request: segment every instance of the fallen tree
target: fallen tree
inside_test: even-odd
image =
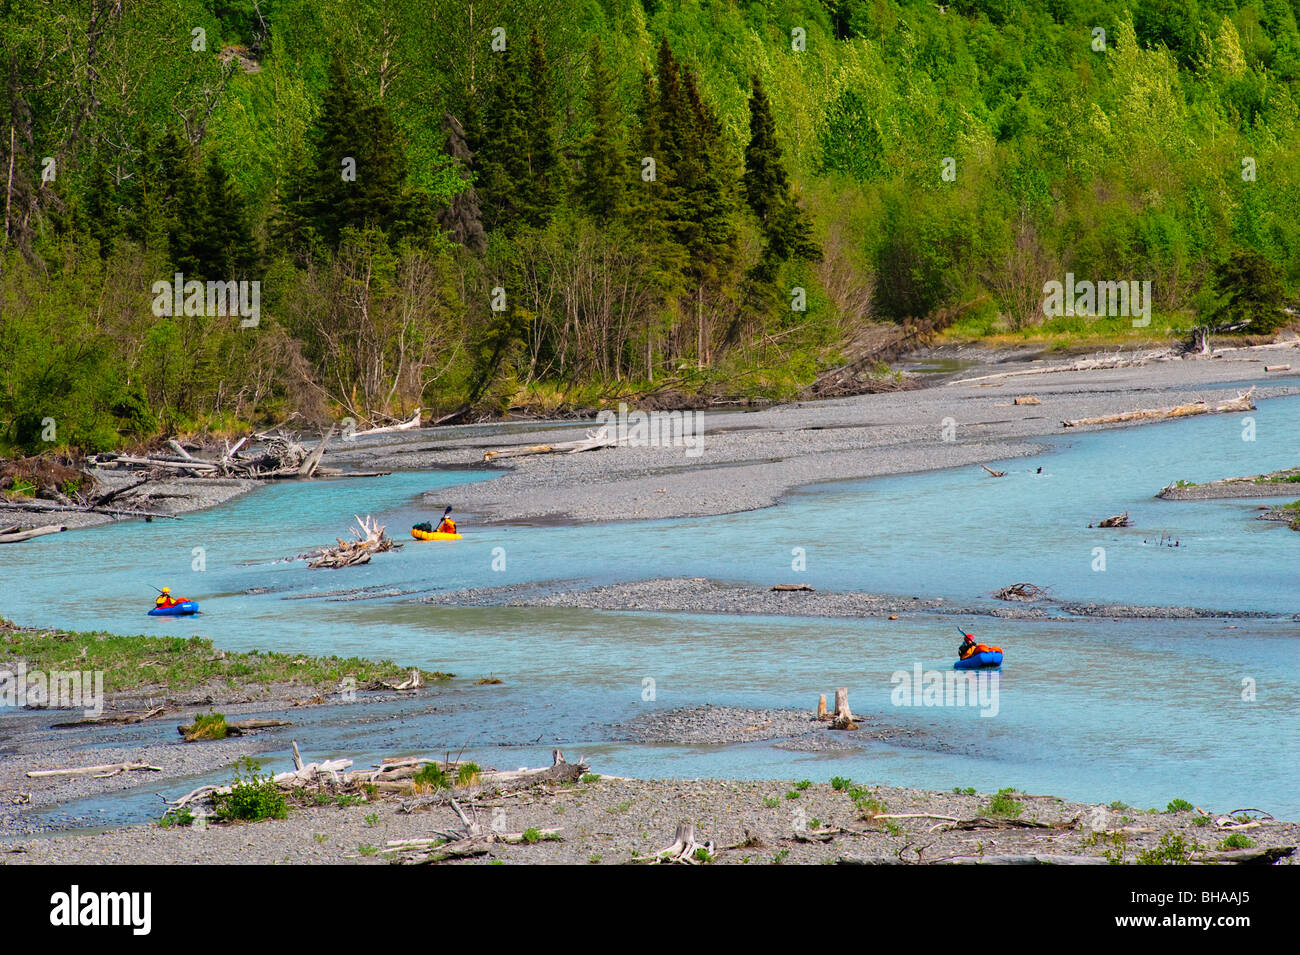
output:
[[[354,515],[358,526],[352,530],[353,540],[345,540],[336,537],[337,546],[320,550],[309,555],[309,569],[334,569],[368,563],[373,554],[384,552],[400,546],[385,534],[386,526],[380,525],[368,515],[364,518]]]
[[[48,525],[50,526],[39,527],[23,530],[13,529],[0,532],[0,544],[20,542],[49,534],[62,532],[68,529],[64,526]]]
[[[421,421],[421,409],[417,408],[411,418],[404,422],[397,424],[377,427],[346,433],[347,439],[405,431],[419,428]]]
[[[618,445],[617,440],[608,436],[608,429],[603,428],[598,431],[588,431],[586,438],[578,440],[484,451],[483,462],[491,461],[495,459],[553,453],[566,453],[571,454]]]
[[[1018,582],[995,591],[992,595],[995,599],[1006,601],[1022,601],[1029,602],[1046,599],[1050,596],[1044,589],[1030,582]]]
[[[1118,355],[1099,358],[1080,359],[1067,364],[1052,365],[984,375],[946,382],[947,385],[959,385],[1044,374],[1113,369],[1141,366],[1151,361],[1166,360],[1172,357],[1172,353],[1167,350],[1142,353],[1136,353],[1130,356]]]
[[[1062,421],[1062,426],[1067,428],[1127,422],[1137,420],[1164,419],[1215,413],[1230,413],[1252,411],[1256,408],[1252,400],[1253,387],[1246,392],[1240,393],[1233,399],[1214,405],[1201,401],[1166,408],[1152,409],[1142,409],[1130,412],[1087,418]]]
[[[91,776],[97,778],[107,778],[125,772],[140,771],[163,772],[162,768],[150,765],[143,762],[123,762],[117,763],[71,768],[29,771],[25,775],[30,778],[41,778],[61,776]]]

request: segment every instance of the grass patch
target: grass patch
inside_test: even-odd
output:
[[[1013,818],[1020,816],[1024,808],[1024,804],[1013,797],[1017,791],[1013,788],[1005,788],[998,791],[989,801],[985,807],[985,811],[987,815]]]
[[[228,737],[228,727],[224,714],[216,713],[196,715],[195,721],[186,736],[187,741],[192,740],[220,740]]]
[[[600,774],[586,773],[581,777],[580,782],[584,784],[590,784],[598,782],[601,778]]]
[[[431,792],[446,788],[451,788],[447,774],[437,763],[426,763],[412,778],[416,793]]]
[[[1255,843],[1242,833],[1231,833],[1220,842],[1218,848],[1222,851],[1253,848]]]
[[[96,632],[25,629],[0,620],[0,666],[8,668],[22,660],[31,668],[45,670],[103,670],[105,692],[120,692],[162,685],[173,690],[192,688],[216,681],[231,686],[284,683],[331,689],[349,676],[361,686],[376,680],[403,680],[412,668],[399,666],[390,660],[373,661],[354,657],[316,657],[260,651],[227,652],[219,658],[211,641],[203,637],[127,636]],[[450,679],[454,674],[420,671],[425,683]]]
[[[846,792],[852,787],[852,781],[848,778],[835,776],[831,778],[830,785],[834,791]]]
[[[1175,798],[1168,803],[1166,809],[1166,813],[1175,813],[1191,811],[1195,808],[1192,803],[1180,798]]]

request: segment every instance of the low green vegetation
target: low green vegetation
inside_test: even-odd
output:
[[[584,784],[592,784],[598,782],[601,778],[600,774],[586,773],[581,777],[580,782]]]
[[[30,667],[46,670],[71,669],[103,671],[105,692],[114,693],[161,685],[175,691],[218,682],[233,688],[250,685],[291,684],[331,690],[348,677],[359,686],[378,680],[403,680],[411,670],[387,660],[373,661],[359,658],[315,657],[260,651],[218,653],[209,639],[198,637],[123,636],[101,632],[78,632],[20,628],[7,621],[0,621],[0,666],[8,667],[22,660]],[[450,679],[454,674],[420,671],[426,683]]]
[[[246,758],[237,772],[229,793],[219,793],[212,797],[217,818],[222,821],[260,821],[266,819],[285,819],[288,814],[288,805],[285,793],[274,782],[271,775],[259,775],[260,766],[254,761]]]
[[[852,784],[851,779],[844,777],[835,776],[830,779],[830,784],[833,790],[839,792],[846,792],[851,788]]]
[[[962,788],[958,787],[953,789],[953,794],[968,795],[975,795],[977,790],[973,787]]]
[[[434,791],[450,787],[448,776],[445,770],[436,762],[430,762],[421,767],[412,778],[417,791]]]
[[[1189,842],[1179,833],[1166,832],[1162,837],[1158,845],[1152,849],[1139,851],[1134,860],[1139,865],[1189,865],[1193,853],[1203,851],[1204,847],[1194,842]]]
[[[1012,818],[1019,817],[1024,808],[1024,804],[1014,798],[1017,791],[1013,788],[1000,789],[995,795],[991,797],[984,810],[988,815]]]
[[[225,739],[228,734],[228,727],[224,714],[216,713],[198,714],[193,725],[186,736],[187,741],[202,740],[218,740]]]
[[[1225,851],[1253,848],[1255,843],[1242,833],[1236,832],[1228,835],[1219,843],[1218,850]]]
[[[1168,803],[1165,811],[1168,813],[1175,813],[1193,811],[1195,806],[1186,800],[1179,798],[1175,798]]]

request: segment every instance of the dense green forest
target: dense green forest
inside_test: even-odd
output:
[[[1044,319],[1043,284],[1050,280],[1150,281],[1161,330],[1235,315],[1246,330],[1269,331],[1300,279],[1300,0],[787,0],[0,0],[0,173],[5,182],[0,284],[0,447],[101,449],[164,432],[231,429],[299,414],[305,422],[426,412],[481,416],[523,404],[547,410],[660,391],[788,397],[846,354],[872,322],[951,324],[972,335],[1021,332],[1047,322],[1085,337],[1100,318]],[[199,308],[159,308],[156,286],[180,273],[184,281],[260,283],[257,323]],[[1251,311],[1250,288],[1271,303],[1268,314]]]

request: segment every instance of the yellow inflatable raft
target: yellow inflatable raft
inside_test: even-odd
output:
[[[416,528],[412,528],[411,533],[412,537],[418,540],[429,541],[440,541],[457,540],[462,539],[462,535],[458,533],[448,533],[433,531],[424,531]]]

